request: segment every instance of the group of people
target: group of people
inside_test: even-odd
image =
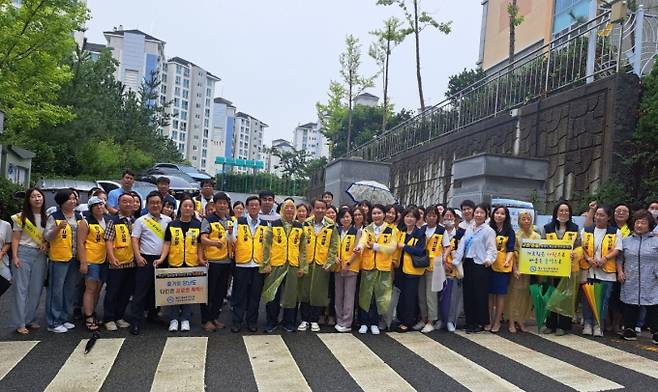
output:
[[[554,208],[551,222],[536,230],[529,210],[518,213],[518,230],[514,230],[508,208],[463,201],[457,210],[438,204],[426,207],[372,204],[367,201],[335,207],[330,191],[307,205],[287,198],[274,209],[275,195],[269,190],[233,204],[227,192],[215,192],[212,181],[203,181],[199,197],[184,195],[177,201],[170,195],[167,178],[157,179],[158,190],[145,196],[145,209],[139,195],[131,190],[134,173],[124,171],[120,187],[107,195],[100,189],[92,190],[86,206],[78,205],[78,193],[69,188],[55,194],[56,209],[47,214],[42,191],[33,187],[26,192],[22,210],[12,216],[12,223],[0,222],[0,258],[12,267],[0,269],[0,294],[12,282],[14,293],[12,316],[17,333],[26,334],[39,327],[36,312],[47,276],[46,318],[48,331],[63,333],[74,328],[74,308],[79,307],[86,328],[94,332],[103,324],[108,331],[126,328],[138,336],[145,318],[154,319],[164,316],[169,322],[169,331],[190,331],[193,312],[199,309],[203,331],[212,332],[225,326],[219,319],[225,301],[230,294],[231,332],[257,331],[260,305],[265,303],[266,317],[265,332],[271,333],[280,327],[287,331],[320,331],[321,322],[334,326],[337,331],[379,334],[381,328],[428,333],[436,329],[455,331],[460,313],[464,312],[466,333],[498,332],[505,321],[510,332],[525,331],[532,307],[528,286],[537,282],[557,286],[561,279],[520,274],[518,253],[523,239],[568,239],[573,245],[571,279],[603,284],[603,315],[597,323],[585,299],[582,305],[585,335],[603,336],[607,313],[612,326],[624,327],[623,338],[636,339],[636,328],[645,325],[652,330],[655,343],[658,337],[658,237],[655,233],[658,202],[631,215],[630,207],[622,204],[610,209],[592,203],[582,230],[573,222],[571,205],[561,201]],[[155,308],[154,295],[154,268],[179,268],[207,266],[208,270],[208,303]],[[562,335],[571,329],[573,316],[551,313],[542,332]],[[95,313],[103,285],[105,289],[102,320]]]

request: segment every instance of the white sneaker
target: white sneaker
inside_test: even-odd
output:
[[[435,329],[431,322],[428,322],[421,330],[422,333],[429,333],[435,330]]]
[[[75,328],[75,325],[69,322],[66,322],[62,324],[67,330],[70,330]]]
[[[64,325],[62,325],[52,328],[49,327],[47,330],[50,332],[57,333],[57,334],[61,333],[65,333],[69,331],[68,330]]]
[[[641,327],[635,327],[635,329],[634,329],[636,333],[636,334],[640,335],[642,332],[642,331]]]
[[[343,333],[343,332],[347,332],[351,330],[351,328],[345,327],[338,324],[337,324],[334,326],[337,331]]]
[[[425,323],[421,321],[418,322],[411,328],[416,331],[420,331],[425,325]]]
[[[598,337],[603,337],[603,333],[601,327],[598,325],[596,325],[593,330],[593,336]]]
[[[130,327],[130,323],[129,323],[123,319],[119,319],[121,320],[116,321],[116,325],[120,328],[126,328]]]
[[[370,328],[371,333],[374,335],[378,335],[380,334],[380,330],[378,326],[376,325],[372,325]]]
[[[298,331],[307,331],[308,327],[309,327],[309,323],[305,321],[302,321],[297,328]]]
[[[437,320],[434,324],[433,326],[435,330],[439,330],[443,328],[443,322],[441,320]]]
[[[318,323],[316,322],[312,322],[310,323],[311,329],[311,331],[316,332],[320,332],[320,327]]]
[[[105,322],[105,327],[107,331],[116,331],[118,328],[115,322],[114,321],[110,321],[106,323]]]
[[[447,330],[450,332],[455,332],[456,328],[455,324],[451,322],[448,322],[447,325]]]
[[[174,332],[178,331],[179,325],[178,320],[174,319],[170,321],[169,329],[168,327],[169,332]]]
[[[190,322],[187,320],[182,320],[181,323],[180,330],[184,332],[186,332],[190,331]]]
[[[582,333],[584,335],[590,335],[590,337],[593,333],[592,326],[591,324],[585,324]]]
[[[365,325],[361,325],[358,332],[361,334],[366,334],[368,329],[369,328]]]

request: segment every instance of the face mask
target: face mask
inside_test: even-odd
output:
[[[454,220],[444,220],[443,222],[446,227],[453,227],[454,225]]]
[[[649,211],[652,215],[655,218],[653,219],[658,219],[658,210],[656,209],[650,209]]]

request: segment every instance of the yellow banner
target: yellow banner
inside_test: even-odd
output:
[[[519,270],[521,274],[550,276],[565,277],[569,277],[571,273],[571,254],[573,247],[571,241],[553,240],[527,240],[523,239],[521,244],[519,258]]]

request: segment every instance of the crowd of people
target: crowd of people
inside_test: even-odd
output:
[[[632,213],[624,203],[611,209],[591,202],[583,229],[574,223],[571,206],[562,200],[554,208],[551,222],[537,229],[530,211],[519,212],[516,232],[508,208],[463,201],[458,209],[438,204],[426,207],[372,204],[367,201],[336,207],[330,192],[306,205],[287,198],[275,209],[275,195],[269,190],[233,203],[226,192],[215,192],[212,181],[202,181],[199,197],[184,195],[177,201],[170,195],[168,179],[158,178],[158,190],[147,194],[143,208],[140,195],[131,190],[134,174],[126,169],[121,180],[121,187],[106,194],[101,188],[90,191],[87,205],[79,205],[79,195],[71,188],[55,193],[56,208],[47,212],[43,192],[35,187],[26,191],[22,210],[11,216],[12,223],[0,221],[0,294],[13,287],[12,322],[19,335],[39,328],[37,310],[46,281],[46,328],[53,333],[64,333],[75,327],[76,308],[87,330],[129,328],[131,334],[138,335],[145,320],[167,320],[170,331],[190,331],[193,314],[199,310],[202,330],[211,332],[225,327],[219,313],[230,311],[230,330],[257,332],[261,302],[267,311],[264,331],[320,331],[320,324],[332,325],[336,331],[379,334],[381,329],[429,333],[440,328],[454,332],[463,311],[466,333],[497,332],[506,324],[510,333],[525,332],[532,308],[529,286],[534,283],[558,286],[562,279],[578,279],[580,283],[599,283],[603,288],[602,316],[596,318],[582,295],[582,334],[598,336],[615,329],[626,339],[634,340],[643,327],[652,330],[654,343],[658,344],[658,201]],[[154,268],[208,267],[208,303],[156,308],[154,298]],[[555,278],[520,274],[518,254],[523,239],[567,239],[573,244],[571,278]],[[541,332],[562,335],[571,331],[575,316],[550,313]],[[95,313],[104,287],[103,318]],[[229,307],[222,306],[230,295]]]

